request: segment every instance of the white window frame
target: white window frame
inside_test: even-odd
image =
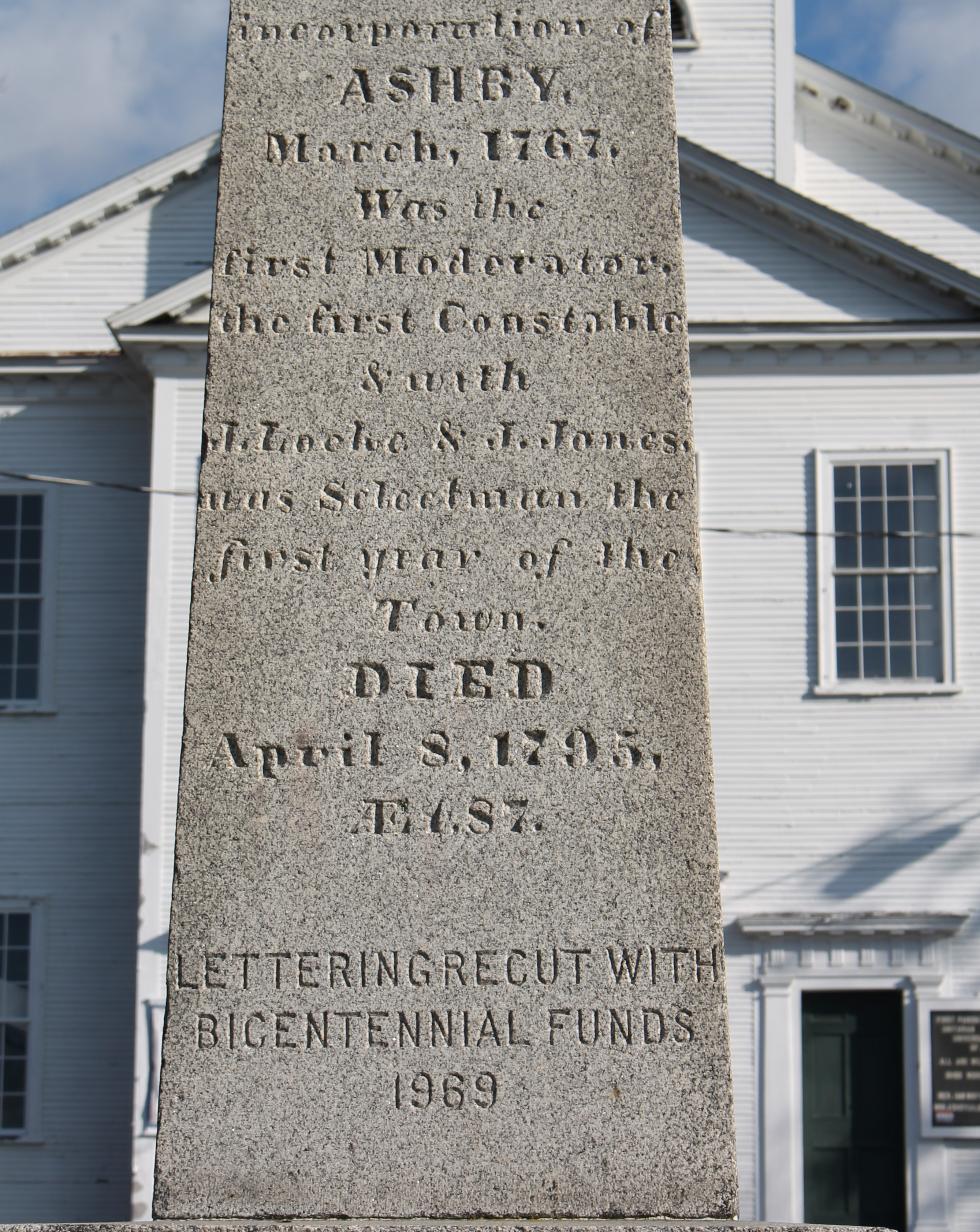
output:
[[[817,562],[818,682],[812,691],[815,697],[871,697],[917,695],[948,695],[962,692],[955,675],[954,556],[951,528],[953,473],[951,450],[942,448],[916,450],[858,449],[814,452]],[[939,477],[938,494],[942,612],[942,649],[943,677],[941,682],[908,680],[838,680],[837,673],[836,619],[834,583],[835,540],[833,472],[837,465],[888,465],[898,463],[936,465]]]
[[[41,1123],[42,1042],[43,972],[43,956],[45,952],[45,905],[43,900],[0,897],[0,914],[28,914],[31,919],[28,1005],[27,1084],[24,1129],[17,1131],[0,1131],[0,1152],[12,1146],[23,1145],[37,1145],[42,1142]]]
[[[159,1091],[163,1028],[166,1005],[165,999],[144,1000],[138,1024],[137,1090],[143,1097],[137,1112],[136,1132],[138,1136],[156,1138],[158,1127]]]
[[[0,700],[0,719],[7,716],[50,714],[55,712],[55,666],[57,550],[59,493],[52,486],[40,484],[27,485],[10,481],[0,481],[0,496],[42,496],[43,502],[41,581],[41,607],[39,689],[38,698],[26,701]]]
[[[691,5],[688,0],[670,0],[672,8],[675,4],[682,13],[688,37],[674,40],[672,34],[672,46],[674,51],[687,51],[696,50],[700,44],[691,9]]]

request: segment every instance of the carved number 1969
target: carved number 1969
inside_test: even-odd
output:
[[[410,1107],[422,1110],[439,1107],[457,1111],[468,1105],[485,1110],[492,1108],[496,1104],[498,1090],[497,1077],[493,1073],[485,1072],[471,1078],[458,1073],[450,1073],[443,1076],[422,1072],[411,1076],[396,1075],[394,1087],[394,1101],[396,1109]]]

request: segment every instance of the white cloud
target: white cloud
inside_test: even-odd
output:
[[[210,131],[219,124],[227,0],[2,0],[0,10],[0,230],[4,230]]]
[[[0,232],[55,206],[219,126],[227,0],[0,0]],[[980,131],[980,4],[970,0],[802,0],[800,26],[822,57],[866,81],[972,131]]]
[[[980,133],[980,4],[975,0],[818,0],[797,0],[797,25],[803,48],[837,69],[968,130]]]
[[[944,0],[940,3],[923,4],[920,0],[897,0],[894,13],[882,39],[880,86],[918,107],[972,132],[980,132],[980,11],[976,0]]]

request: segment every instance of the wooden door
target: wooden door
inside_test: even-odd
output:
[[[882,1226],[906,1232],[904,1117],[904,1078],[901,995],[896,992],[805,993],[803,994],[803,1114],[805,1219],[809,1222]]]

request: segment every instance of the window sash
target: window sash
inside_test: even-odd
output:
[[[45,711],[51,709],[53,689],[54,580],[55,564],[54,536],[56,492],[37,486],[28,489],[0,483],[0,713]]]
[[[952,549],[949,512],[950,462],[948,450],[816,452],[819,676],[816,693],[946,692],[955,690],[952,599]],[[901,593],[907,581],[908,599]]]
[[[30,1102],[35,1084],[32,1072],[34,1057],[32,1030],[34,1023],[33,993],[35,985],[34,966],[36,955],[35,915],[27,905],[0,903],[0,1139],[24,1137],[28,1131],[31,1113]]]

